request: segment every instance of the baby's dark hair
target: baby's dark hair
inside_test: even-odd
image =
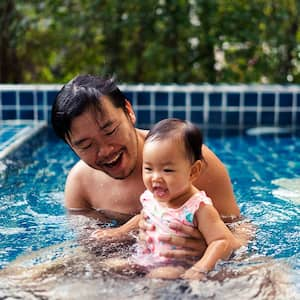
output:
[[[201,132],[199,128],[191,122],[178,119],[174,118],[168,118],[170,119],[165,119],[157,123],[153,126],[149,132],[146,137],[145,142],[150,141],[169,139],[169,138],[183,140],[186,152],[187,157],[192,164],[197,160],[203,160],[202,151],[203,137]]]

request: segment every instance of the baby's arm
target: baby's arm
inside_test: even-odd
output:
[[[138,226],[141,216],[142,215],[138,214],[130,219],[129,221],[119,227],[113,228],[101,228],[94,231],[91,235],[91,237],[97,239],[97,240],[106,239],[122,239],[131,231],[138,228]]]
[[[209,205],[201,205],[197,211],[195,215],[195,220],[199,230],[203,235],[208,246],[202,258],[189,269],[184,273],[182,277],[188,279],[200,279],[204,277],[204,274],[213,269],[218,261],[218,260],[222,259],[224,260],[228,259],[232,251],[240,247],[241,245],[226,226],[220,217],[217,211],[213,206]]]

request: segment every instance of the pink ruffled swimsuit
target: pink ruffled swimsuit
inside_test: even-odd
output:
[[[211,198],[207,197],[204,191],[200,191],[194,195],[180,207],[175,209],[162,206],[154,197],[150,191],[147,190],[141,195],[140,200],[142,204],[144,213],[147,217],[147,222],[151,224],[155,225],[155,231],[146,231],[147,238],[151,238],[152,242],[147,244],[147,249],[149,253],[145,254],[144,252],[138,250],[139,264],[146,265],[152,265],[159,262],[166,262],[170,259],[160,256],[160,252],[172,249],[179,249],[179,248],[163,242],[159,241],[158,237],[165,234],[169,234],[181,236],[187,236],[184,234],[168,227],[170,223],[176,223],[176,222],[190,226],[195,227],[193,222],[195,213],[198,209],[201,203],[205,204],[212,205]]]

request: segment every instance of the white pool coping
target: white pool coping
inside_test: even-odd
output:
[[[40,122],[35,121],[11,120],[7,120],[9,121],[2,121],[1,124],[6,125],[11,125],[11,126],[23,124],[27,126],[19,130],[13,137],[8,140],[8,144],[4,149],[0,151],[0,160],[4,158],[9,154],[16,150],[19,146],[25,142],[39,132],[39,131],[47,126],[47,122],[45,121],[38,121]],[[11,142],[9,141],[12,140]]]

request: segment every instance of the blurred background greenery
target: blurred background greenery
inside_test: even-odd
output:
[[[0,0],[0,83],[64,83],[79,73],[108,74],[115,74],[119,81],[129,83],[206,83],[300,83],[300,31],[299,27],[300,13],[300,0],[177,0],[63,0],[59,1],[53,0],[26,1],[22,0]]]

